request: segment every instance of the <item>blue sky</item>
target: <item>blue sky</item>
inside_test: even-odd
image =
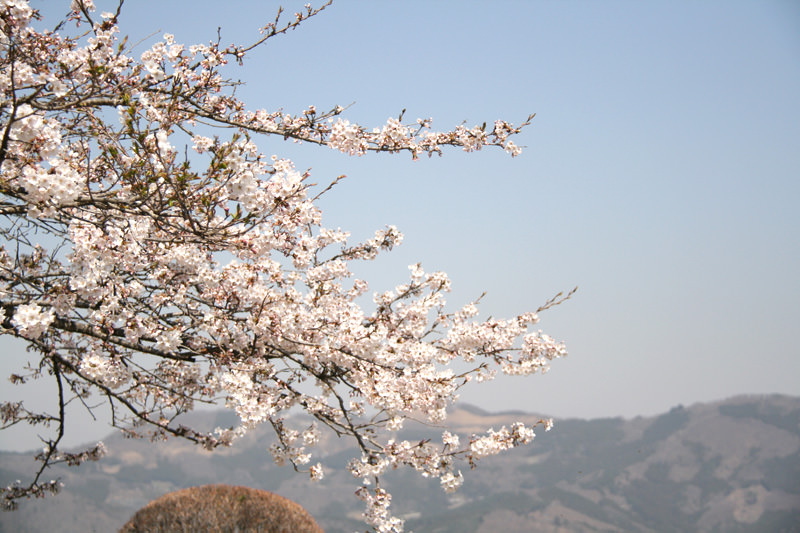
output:
[[[533,111],[538,115],[516,142],[528,148],[516,159],[496,149],[470,154],[450,149],[443,157],[412,162],[407,155],[349,157],[327,149],[268,139],[256,140],[262,152],[289,157],[323,184],[341,173],[349,176],[322,201],[325,225],[351,230],[355,238],[367,237],[386,224],[396,224],[407,236],[402,246],[363,270],[374,291],[405,281],[409,264],[421,261],[426,270],[446,270],[455,286],[447,301],[455,308],[486,291],[483,314],[504,318],[537,307],[556,292],[581,286],[574,299],[542,315],[541,329],[566,342],[571,354],[544,376],[504,379],[463,391],[462,399],[490,410],[520,409],[564,417],[633,416],[659,413],[671,407],[747,393],[800,394],[800,347],[796,335],[800,281],[800,6],[792,1],[726,2],[451,1],[361,2],[341,0],[290,34],[273,40],[229,74],[248,83],[241,94],[251,107],[296,111],[312,103],[320,108],[351,104],[347,118],[374,127],[406,108],[406,118],[431,117],[439,129],[503,118],[516,123]],[[207,42],[221,25],[223,43],[255,40],[259,26],[274,17],[274,3],[239,1],[219,12],[218,1],[126,2],[121,24],[132,40],[169,31],[183,43]],[[302,3],[283,2],[290,13]]]

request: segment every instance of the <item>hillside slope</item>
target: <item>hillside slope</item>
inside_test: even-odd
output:
[[[482,462],[479,468],[465,473],[465,485],[454,495],[443,494],[437,483],[410,472],[393,472],[387,477],[397,515],[407,518],[407,529],[422,532],[503,532],[668,531],[800,531],[800,398],[781,396],[739,397],[716,403],[674,408],[661,416],[648,418],[557,421],[553,431],[539,434],[532,445]],[[361,508],[353,493],[357,484],[342,467],[348,454],[345,442],[328,437],[320,444],[316,458],[328,468],[325,479],[316,485],[289,469],[274,466],[266,449],[270,441],[266,433],[254,432],[231,448],[211,453],[178,441],[154,444],[111,436],[106,441],[108,456],[98,463],[52,473],[66,484],[61,495],[42,501],[22,502],[20,511],[0,514],[0,532],[116,531],[139,507],[169,491],[209,483],[229,483],[274,491],[303,505],[328,533],[365,528],[358,518]],[[464,405],[452,414],[451,423],[464,435],[520,420],[538,420],[539,416],[516,413],[492,414]],[[34,454],[0,453],[0,482],[6,484],[25,475]],[[236,423],[227,412],[196,413],[210,428]],[[408,435],[423,437],[423,429]]]

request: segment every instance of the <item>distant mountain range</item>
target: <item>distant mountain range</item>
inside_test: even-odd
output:
[[[532,445],[482,461],[477,469],[464,472],[465,484],[455,495],[444,494],[435,480],[422,479],[415,472],[396,471],[387,476],[396,515],[406,518],[406,529],[421,532],[479,532],[483,533],[612,531],[617,532],[800,532],[800,398],[773,395],[738,397],[715,403],[676,407],[661,416],[631,419],[559,420],[551,432],[540,431]],[[316,458],[326,466],[326,478],[317,484],[287,468],[274,465],[267,450],[270,439],[266,431],[249,434],[231,448],[211,453],[177,440],[155,444],[112,436],[105,441],[109,455],[99,462],[51,473],[66,483],[62,494],[45,500],[23,501],[18,512],[0,514],[0,532],[105,532],[118,530],[136,510],[165,493],[186,487],[211,483],[236,484],[273,491],[302,504],[328,533],[367,529],[359,517],[361,505],[353,493],[358,483],[342,468],[350,452],[346,442],[328,436],[318,445]],[[522,413],[488,413],[470,406],[460,406],[447,420],[462,436],[521,420],[536,421],[540,416]],[[33,465],[32,454],[0,452],[0,484],[27,477]],[[228,412],[202,412],[192,415],[209,427],[236,424]],[[405,437],[424,437],[422,430]]]

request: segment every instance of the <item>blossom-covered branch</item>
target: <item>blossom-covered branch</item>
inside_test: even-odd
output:
[[[358,452],[347,468],[365,483],[358,493],[367,505],[366,520],[380,531],[400,530],[403,524],[388,512],[391,497],[379,484],[386,469],[407,466],[439,479],[446,490],[455,490],[463,480],[457,461],[474,466],[480,458],[532,441],[534,431],[520,424],[461,440],[445,431],[440,445],[393,440],[392,435],[410,417],[442,425],[461,386],[491,378],[495,373],[526,374],[547,371],[549,361],[566,353],[562,344],[531,328],[539,321],[536,312],[505,320],[479,320],[477,302],[447,313],[444,297],[451,287],[446,274],[411,265],[409,279],[390,291],[374,294],[372,306],[363,304],[369,285],[351,274],[352,262],[370,260],[400,244],[404,236],[390,225],[365,242],[350,244],[348,233],[324,227],[316,200],[309,174],[298,172],[291,161],[262,155],[256,144],[258,135],[273,135],[360,155],[370,151],[408,152],[415,158],[454,146],[471,151],[494,145],[516,156],[520,150],[511,140],[533,117],[516,126],[504,121],[434,133],[429,118],[406,124],[401,116],[373,129],[348,122],[341,106],[322,113],[311,106],[295,116],[277,109],[249,111],[234,95],[235,84],[222,75],[229,58],[241,63],[249,52],[325,9],[309,7],[284,25],[280,12],[252,45],[221,47],[219,41],[185,47],[168,34],[137,56],[117,34],[122,3],[97,17],[92,0],[73,0],[69,18],[54,31],[37,31],[30,23],[39,16],[24,0],[0,0],[0,216],[0,324],[3,334],[22,339],[39,359],[11,377],[15,383],[52,378],[60,411],[38,414],[16,401],[1,404],[2,430],[23,422],[50,427],[54,434],[38,457],[42,465],[28,485],[17,483],[3,489],[4,507],[13,508],[17,500],[58,490],[58,481],[39,481],[48,466],[61,461],[73,465],[102,456],[102,445],[68,455],[58,448],[66,427],[65,404],[76,400],[90,410],[108,407],[113,425],[131,436],[186,438],[210,449],[230,443],[253,426],[267,422],[275,429],[274,458],[320,479],[325,475],[320,463],[309,466],[321,427],[353,440]],[[181,425],[179,417],[197,404],[222,401],[239,414],[241,426],[208,433]],[[292,429],[286,413],[298,406],[317,421],[305,429]],[[547,302],[539,312],[568,298],[571,294]]]

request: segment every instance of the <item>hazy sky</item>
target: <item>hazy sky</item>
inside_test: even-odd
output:
[[[412,162],[407,154],[352,158],[328,149],[257,138],[262,152],[289,157],[323,184],[340,174],[349,176],[322,201],[325,225],[349,230],[360,239],[389,223],[406,233],[403,245],[362,271],[374,290],[384,290],[407,280],[407,265],[421,260],[426,271],[446,270],[455,286],[447,301],[454,309],[487,291],[482,308],[485,316],[507,317],[535,308],[559,291],[581,286],[574,299],[542,315],[541,329],[568,344],[569,358],[555,362],[549,375],[502,379],[463,391],[462,399],[490,410],[522,409],[563,417],[652,415],[675,406],[748,393],[800,394],[800,345],[796,337],[800,284],[800,4],[792,1],[711,2],[443,1],[368,2],[339,0],[321,15],[256,52],[229,76],[248,82],[241,94],[251,106],[295,112],[312,103],[322,109],[353,103],[346,118],[374,127],[407,108],[406,118],[431,117],[440,129],[504,119],[517,123],[533,111],[537,118],[516,142],[528,148],[516,159],[496,149],[469,154],[452,148],[443,157]],[[167,31],[186,44],[209,41],[220,25],[223,44],[256,40],[259,27],[274,17],[275,2],[230,2],[222,13],[218,1],[135,1],[124,4],[122,24],[131,41]],[[57,2],[40,0],[50,17]],[[302,3],[283,2],[290,14]],[[111,9],[107,2],[97,0],[98,10]]]

